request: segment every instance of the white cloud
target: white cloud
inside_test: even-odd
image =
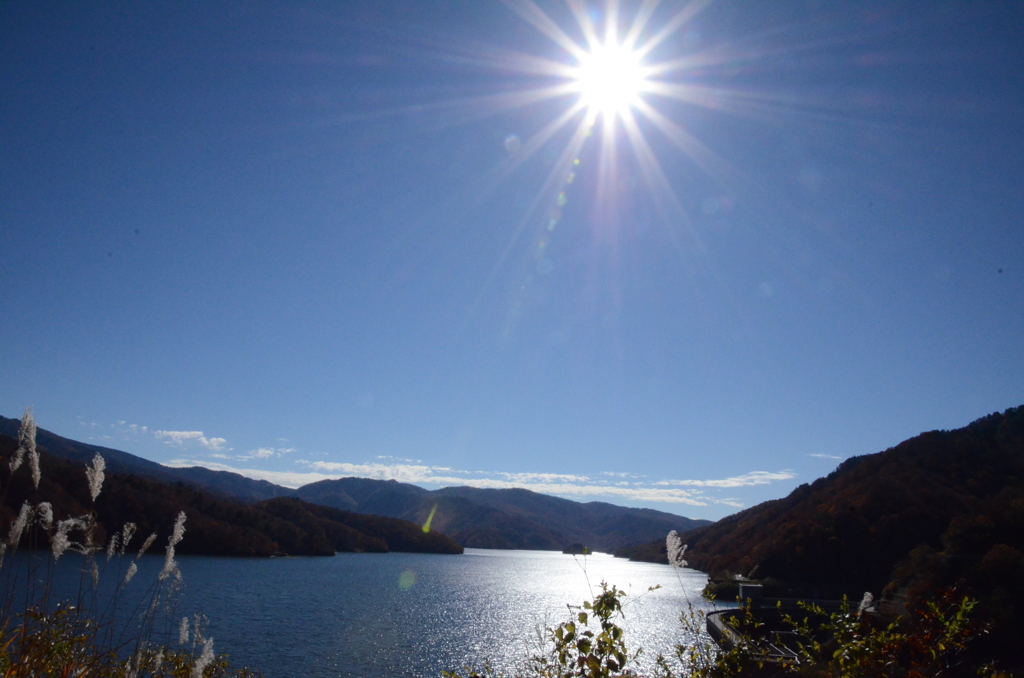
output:
[[[154,436],[160,439],[164,439],[169,444],[181,445],[188,440],[195,440],[203,437],[203,431],[167,431],[159,430],[154,432]]]
[[[844,459],[844,457],[819,453],[814,454],[807,454],[806,456],[817,458],[825,459],[840,460]]]
[[[590,478],[586,476],[557,474],[549,473],[499,473],[498,475],[513,483],[517,483],[530,484],[538,482],[546,483],[555,482],[568,482],[573,483],[590,482]]]
[[[746,474],[723,479],[707,480],[663,480],[653,484],[658,485],[666,485],[702,487],[733,488],[737,487],[767,485],[773,482],[789,480],[795,478],[796,474],[788,470],[776,472],[755,471]]]
[[[297,448],[284,448],[260,447],[243,455],[239,455],[235,458],[242,460],[259,459],[268,459],[282,456],[297,451]]]
[[[152,432],[157,439],[163,439],[166,444],[182,447],[187,442],[194,441],[212,451],[222,451],[227,441],[224,438],[214,437],[207,438],[202,431],[169,431],[160,430]]]

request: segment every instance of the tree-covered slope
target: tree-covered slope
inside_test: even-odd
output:
[[[766,502],[682,536],[689,546],[686,556],[692,566],[716,575],[737,574],[772,580],[800,595],[857,595],[866,590],[900,596],[961,581],[991,603],[996,597],[1004,602],[990,607],[1024,611],[1024,406],[987,416],[957,430],[926,432],[880,453],[848,459],[826,477],[799,487],[785,498]],[[665,561],[663,540],[618,553],[635,559]]]
[[[119,529],[126,522],[135,522],[141,536],[154,532],[164,541],[181,510],[186,514],[187,537],[179,546],[178,553],[189,554],[246,556],[297,555],[333,555],[336,551],[373,552],[403,551],[433,553],[461,553],[463,547],[439,532],[424,533],[418,524],[377,516],[364,516],[310,504],[294,498],[282,497],[256,503],[240,503],[181,482],[163,482],[153,478],[123,473],[108,473],[96,503],[91,502],[83,464],[41,452],[42,478],[38,490],[33,487],[26,464],[11,477],[8,461],[17,447],[15,439],[0,434],[0,482],[3,488],[3,503],[0,507],[0,524],[9,524],[24,501],[49,501],[57,518],[81,515],[95,509],[102,532],[95,537],[101,544],[108,531]],[[36,535],[38,545],[46,545],[42,534]]]

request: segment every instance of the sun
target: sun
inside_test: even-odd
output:
[[[525,75],[523,88],[506,88],[478,99],[482,111],[507,111],[549,101],[566,103],[554,115],[524,140],[512,134],[505,148],[510,152],[493,174],[492,186],[524,165],[544,148],[550,170],[512,237],[513,242],[534,222],[543,233],[537,236],[537,272],[549,271],[547,246],[564,213],[570,190],[584,163],[593,165],[593,194],[604,230],[618,229],[618,198],[634,177],[648,188],[652,205],[672,223],[689,223],[685,207],[659,159],[665,146],[674,146],[710,176],[719,180],[730,175],[730,167],[686,128],[685,121],[675,117],[694,107],[740,110],[742,103],[758,98],[712,88],[703,82],[703,70],[738,59],[732,50],[695,50],[700,41],[688,42],[688,25],[713,0],[678,0],[659,10],[662,0],[564,0],[574,21],[562,25],[534,0],[504,0],[505,4],[550,41],[558,49],[539,53],[500,51],[486,57],[498,70]],[[547,145],[560,136],[561,151]]]
[[[573,73],[575,89],[580,93],[581,101],[593,118],[600,114],[609,119],[625,113],[639,102],[640,95],[648,85],[640,54],[610,40],[604,44],[595,44],[588,53],[581,54],[579,66]]]

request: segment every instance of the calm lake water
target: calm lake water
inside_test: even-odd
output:
[[[602,580],[629,591],[623,624],[630,649],[645,647],[647,667],[659,651],[668,653],[675,644],[686,641],[677,618],[687,605],[708,606],[699,596],[707,575],[691,570],[674,571],[669,565],[627,562],[601,553],[583,558],[548,552],[468,549],[462,556],[407,554],[339,554],[332,558],[241,559],[181,556],[179,560],[184,579],[177,615],[200,611],[207,617],[217,652],[230,654],[233,665],[259,668],[268,678],[358,676],[439,676],[440,672],[489,661],[498,669],[511,670],[538,646],[537,630],[567,620],[567,604],[577,605],[590,598]],[[146,556],[137,580],[141,589],[154,580],[163,558]],[[73,559],[62,560],[62,571],[71,574],[77,566]],[[103,580],[118,579],[112,570]],[[662,585],[661,590],[646,592],[654,585]]]

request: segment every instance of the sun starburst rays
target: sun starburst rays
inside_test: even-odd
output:
[[[648,192],[675,249],[683,255],[704,251],[675,184],[659,158],[666,144],[682,152],[703,174],[721,183],[729,173],[727,163],[697,139],[675,115],[681,105],[720,109],[714,89],[694,84],[693,68],[706,67],[722,58],[722,54],[680,54],[684,40],[673,41],[710,0],[692,0],[675,12],[662,16],[660,0],[640,0],[626,17],[617,0],[606,0],[600,12],[583,0],[565,0],[571,20],[559,22],[532,0],[505,0],[505,4],[553,44],[558,51],[513,52],[486,45],[481,56],[494,70],[524,75],[523,99],[507,110],[549,103],[550,117],[541,120],[538,128],[509,150],[510,156],[491,171],[482,194],[490,193],[527,163],[559,147],[554,157],[547,161],[544,180],[523,213],[467,316],[473,315],[487,289],[529,231],[532,255],[524,261],[526,280],[550,270],[546,249],[563,215],[573,179],[583,170],[592,178],[585,202],[591,203],[590,227],[597,240],[616,248],[618,230],[625,221],[625,192],[634,171]],[[514,99],[517,90],[511,87],[486,104],[497,107]],[[674,101],[671,112],[663,106]],[[661,139],[647,139],[652,133]]]
[[[676,55],[670,60],[655,61],[652,56],[655,50],[683,28],[710,0],[693,0],[668,17],[651,36],[648,32],[661,0],[643,0],[627,22],[617,0],[607,0],[602,13],[595,15],[583,0],[565,0],[576,26],[563,27],[532,0],[506,0],[506,4],[560,48],[572,63],[525,55],[518,68],[546,71],[546,75],[561,80],[566,86],[559,94],[571,93],[575,98],[564,114],[535,134],[502,170],[502,175],[524,163],[583,110],[586,128],[599,128],[599,134],[589,136],[600,144],[597,166],[597,199],[615,194],[614,186],[620,163],[618,147],[622,141],[628,145],[648,188],[663,195],[661,202],[682,213],[682,206],[637,118],[643,118],[707,173],[720,176],[723,163],[709,150],[657,108],[649,96],[708,106],[706,90],[661,79],[685,69],[687,60]],[[572,37],[570,27],[579,37]]]

